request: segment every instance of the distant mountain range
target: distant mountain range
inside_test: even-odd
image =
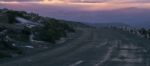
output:
[[[119,27],[123,26],[135,28],[139,29],[143,28],[148,29],[150,29],[150,23],[143,23],[133,24],[129,23],[131,24],[123,23],[85,23],[91,26],[99,27],[103,27],[114,26]]]
[[[89,23],[87,24],[92,26],[99,27],[107,27],[111,26],[118,27],[126,26],[127,27],[131,27],[129,25],[122,23]]]

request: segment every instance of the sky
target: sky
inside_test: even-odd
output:
[[[58,1],[69,2],[73,3],[77,2],[82,3],[80,2],[85,3],[149,3],[150,1],[150,0],[0,0],[1,2],[5,1],[3,2],[11,2],[15,1],[19,2],[17,1],[22,2],[28,2],[37,1],[35,2],[42,1],[46,1],[44,2],[49,1]]]
[[[0,3],[35,3],[46,4],[58,6],[59,5],[68,7],[68,5],[65,4],[69,4],[69,6],[80,6],[79,7],[79,9],[86,9],[90,11],[91,9],[91,11],[93,10],[108,9],[108,10],[122,8],[130,7],[145,8],[150,8],[150,0],[0,0]],[[82,8],[80,8],[81,5]]]
[[[21,10],[38,13],[39,14],[43,16],[53,17],[55,18],[67,20],[83,22],[98,23],[115,22],[129,23],[132,24],[145,25],[150,26],[150,0],[48,0],[50,1],[46,0],[0,0],[0,8],[7,8],[17,10]]]

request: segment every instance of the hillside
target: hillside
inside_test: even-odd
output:
[[[39,16],[38,14],[22,12],[23,11],[14,11],[5,9],[1,11],[0,34],[0,66],[149,66],[150,60],[150,48],[149,50],[150,44],[150,30],[147,30],[143,28],[139,29],[137,29],[133,28],[128,25],[121,23],[116,23],[94,24],[88,24],[90,25],[94,25],[100,27],[108,27],[106,28],[85,28],[79,29],[82,27],[89,27],[86,25],[81,23],[69,21],[59,20],[51,18]],[[56,43],[60,40],[65,39],[63,38],[68,37],[68,40],[62,43],[58,44]],[[48,50],[40,52],[43,48]],[[70,38],[70,35],[73,35],[74,38]],[[36,54],[34,51],[40,51]],[[11,59],[9,58],[7,59],[6,57],[11,57]],[[29,52],[30,53],[25,53],[25,52]],[[73,32],[75,33],[70,33]],[[53,48],[48,48],[51,47]]]
[[[67,34],[71,32],[75,32],[75,28],[66,22],[61,22],[61,20],[59,20],[51,18],[39,16],[38,14],[33,13],[29,13],[22,11],[17,11],[5,9],[1,9],[0,12],[0,46],[0,58],[7,57],[18,56],[16,55],[21,54],[23,53],[23,49],[27,49],[27,48],[31,49],[36,47],[36,48],[44,46],[45,47],[50,46],[54,44],[63,37],[67,37]]]
[[[80,27],[84,28],[91,27],[91,26],[85,23],[78,22],[72,21],[61,20],[62,23],[66,23],[75,28]]]

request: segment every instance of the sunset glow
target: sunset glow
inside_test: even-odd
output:
[[[45,0],[42,2],[46,2],[44,3],[49,2],[49,0]]]
[[[14,4],[20,3],[16,1],[10,2],[0,1],[0,3],[4,3],[2,4],[9,3],[7,4],[11,3],[15,3]]]
[[[84,10],[92,11],[99,10],[109,10],[123,8],[131,7],[144,8],[150,8],[150,3],[149,2],[147,3],[143,3],[139,2],[135,3],[131,2],[131,0],[126,1],[128,0],[121,0],[123,1],[117,0],[112,0],[104,2],[100,2],[96,3],[86,2],[86,0],[78,0],[78,2],[74,2],[73,0],[50,0],[36,1],[24,1],[20,2],[16,1],[12,1],[10,0],[9,2],[7,1],[0,1],[0,3],[8,3],[9,5],[9,3],[13,4],[26,3],[32,3],[41,4],[52,5],[66,7],[73,7],[78,8]]]
[[[52,1],[46,0],[41,1],[44,3],[63,3],[63,1],[57,0],[50,0]]]
[[[15,1],[8,1],[10,2],[4,1],[0,1],[0,3],[11,3],[9,4],[13,3],[11,4],[20,3],[35,3],[39,4],[37,3],[42,4],[46,4],[59,3],[67,3],[69,1],[65,0],[66,1],[62,0],[50,0],[52,1],[46,0],[42,0],[44,1],[25,1],[21,2]]]

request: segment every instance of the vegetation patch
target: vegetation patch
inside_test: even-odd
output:
[[[39,41],[44,42],[51,44],[55,44],[56,40],[58,40],[63,37],[67,37],[67,34],[71,32],[75,32],[74,26],[73,28],[69,23],[62,22],[62,20],[59,20],[51,18],[39,16],[38,14],[32,13],[28,13],[24,11],[19,11],[4,9],[0,9],[0,15],[1,15],[0,19],[2,18],[2,17],[5,18],[6,19],[2,21],[0,20],[0,53],[0,58],[5,57],[11,56],[11,54],[15,53],[19,54],[22,53],[21,48],[26,46],[20,45],[23,44],[27,44],[32,46],[32,43],[36,42],[36,46],[37,45],[41,43],[37,43]],[[16,18],[20,17],[19,18],[19,19]]]

